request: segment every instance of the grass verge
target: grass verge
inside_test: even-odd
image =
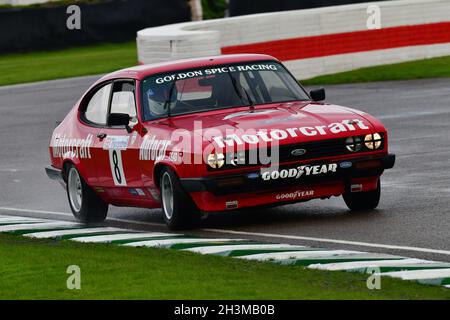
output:
[[[137,53],[135,41],[125,43],[93,45],[61,50],[16,54],[0,55],[0,85],[6,85],[56,79],[105,73],[137,64]]]
[[[342,272],[329,272],[304,269],[298,266],[281,266],[270,263],[264,263],[214,256],[206,256],[173,250],[124,247],[98,244],[82,244],[68,241],[36,240],[13,235],[1,234],[0,239],[0,299],[450,299],[450,291],[443,288],[420,285],[415,283],[386,278],[381,279],[382,290],[367,290],[366,285],[367,275]],[[78,265],[81,269],[81,290],[67,290],[66,285],[67,277],[66,270],[69,265]]]
[[[301,80],[302,85],[316,85],[331,84],[354,83],[379,81],[398,80],[406,80],[430,78],[450,77],[450,56],[435,58],[380,66],[363,68],[346,72],[315,77],[310,79]]]

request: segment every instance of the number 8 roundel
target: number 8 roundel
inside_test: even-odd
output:
[[[127,185],[124,173],[123,166],[121,151],[120,150],[112,149],[113,150],[109,150],[109,157],[111,169],[112,177],[113,177],[114,183],[117,186],[125,186]]]

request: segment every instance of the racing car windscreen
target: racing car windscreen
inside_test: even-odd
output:
[[[281,64],[272,61],[266,62],[257,62],[240,64],[213,66],[203,68],[184,70],[147,77],[142,83],[143,104],[142,109],[142,119],[146,121],[169,116],[236,107],[304,100],[309,100],[308,96],[293,77]]]

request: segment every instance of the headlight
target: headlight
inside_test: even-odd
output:
[[[224,154],[210,154],[207,159],[207,163],[211,168],[216,169],[223,167],[225,160]]]
[[[346,148],[351,152],[357,152],[361,150],[362,148],[362,138],[360,137],[350,137],[346,139]]]
[[[375,134],[370,134],[365,136],[364,141],[366,147],[371,150],[376,150],[380,148],[382,144],[382,138],[380,134],[378,133],[373,133]]]

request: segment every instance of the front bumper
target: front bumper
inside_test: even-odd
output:
[[[180,179],[181,184],[185,191],[190,192],[199,192],[206,191],[218,196],[245,193],[261,192],[286,188],[293,186],[298,186],[334,182],[343,182],[346,187],[350,188],[350,181],[354,179],[380,176],[385,169],[389,169],[393,167],[395,163],[395,154],[390,154],[383,156],[376,156],[364,157],[353,159],[335,161],[338,165],[336,172],[329,174],[318,176],[301,177],[300,179],[282,179],[270,181],[263,181],[260,170],[247,173],[223,175],[211,177],[193,178],[184,178]],[[323,165],[331,162],[321,161],[308,163],[308,165],[318,164]],[[294,167],[293,166],[280,166],[280,170]]]
[[[66,184],[62,173],[62,170],[59,169],[50,165],[49,165],[45,167],[45,170],[47,175],[51,180],[55,180],[59,182],[64,188]]]

